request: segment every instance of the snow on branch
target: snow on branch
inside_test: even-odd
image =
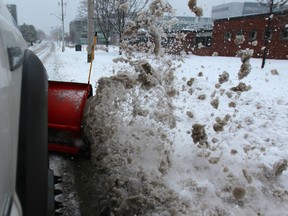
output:
[[[164,34],[163,25],[165,25],[161,22],[164,16],[164,14],[172,14],[173,10],[171,6],[167,1],[163,0],[153,0],[149,6],[148,9],[141,11],[143,12],[138,13],[137,19],[134,21],[130,20],[126,21],[126,23],[125,30],[123,35],[127,37],[136,37],[138,32],[141,29],[148,33],[146,35],[152,38],[150,42],[154,44],[153,47],[153,52],[156,56],[160,54],[161,46],[161,36],[162,38]],[[161,23],[163,24],[158,24]]]

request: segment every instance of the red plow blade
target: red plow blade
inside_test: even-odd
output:
[[[83,145],[82,134],[82,119],[85,106],[87,100],[92,94],[92,87],[90,84],[67,82],[49,81],[48,94],[48,150],[65,153],[77,155],[80,149]]]

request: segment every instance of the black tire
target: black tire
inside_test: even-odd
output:
[[[47,100],[48,84],[46,71],[43,65],[36,55],[31,50],[26,50],[24,56],[23,67],[21,101],[19,135],[17,171],[16,190],[20,200],[24,216],[43,216],[47,215],[48,209],[47,205],[48,201],[48,155],[47,132]]]

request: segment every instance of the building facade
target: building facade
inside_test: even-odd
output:
[[[69,30],[71,41],[72,43],[77,44],[87,44],[87,40],[88,26],[87,19],[75,19],[69,23]],[[94,27],[94,28],[97,33],[97,44],[105,44],[106,42],[104,37],[95,20]],[[109,42],[113,42],[112,40]]]
[[[206,17],[192,17],[182,16],[178,16],[176,17],[172,17],[178,19],[174,25],[168,30],[173,32],[182,31],[197,31],[208,30],[212,31],[213,26],[213,22],[212,18]],[[85,19],[76,19],[72,21],[71,21],[69,25],[69,27],[70,37],[73,43],[78,44],[86,44],[87,42],[87,20]],[[101,33],[96,22],[95,23],[95,28],[98,33],[98,36],[97,40],[98,44],[105,44],[105,40],[103,35]],[[119,38],[118,39],[114,37],[112,37],[110,41],[111,44],[118,44]],[[166,16],[162,21],[163,23],[168,21],[172,19],[173,18],[171,17]],[[143,35],[139,34],[140,36],[139,41],[141,38],[145,40]],[[117,35],[115,32],[111,35]]]
[[[73,43],[76,44],[87,44],[87,33],[88,29],[87,24],[87,19],[82,19],[78,20],[74,20],[69,23],[69,27],[70,37]]]
[[[176,18],[177,20],[177,21],[172,27],[171,31],[178,31],[197,30],[204,30],[211,29],[213,28],[212,23],[213,25],[213,19],[209,17],[196,17],[182,16],[178,16],[174,17],[166,16],[168,17],[164,17],[163,22],[168,22],[166,21],[173,19],[171,18]]]
[[[267,36],[269,40],[268,47],[268,53],[267,58],[276,59],[288,59],[288,11],[281,12],[275,13],[271,21],[269,32],[265,30],[268,22],[268,18],[269,14],[263,14],[253,15],[241,17],[236,17],[228,19],[220,19],[214,21],[214,26],[212,34],[212,44],[210,50],[210,55],[217,52],[219,56],[236,56],[238,50],[249,49],[253,49],[254,53],[253,57],[262,57],[265,39]],[[235,41],[236,37],[240,35],[244,37],[245,41],[241,44],[236,45]]]
[[[268,13],[269,12],[269,8],[268,7],[260,6],[258,2],[230,2],[232,3],[227,3],[215,6],[212,7],[211,16],[214,19],[219,19],[235,17],[251,15],[256,14]]]

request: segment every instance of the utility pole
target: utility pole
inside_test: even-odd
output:
[[[94,0],[88,0],[88,21],[87,19],[88,25],[88,31],[87,40],[88,44],[87,51],[87,61],[89,64],[92,60],[92,52],[94,52],[94,50],[92,51],[93,46],[94,32],[95,34],[94,25]]]
[[[268,48],[271,37],[273,27],[272,29],[270,29],[272,24],[273,18],[275,12],[275,8],[284,6],[288,1],[288,0],[258,0],[258,1],[262,6],[270,8],[269,9],[268,20],[267,24],[265,28],[264,37],[264,48],[263,52],[262,63],[261,68],[264,68],[266,59],[269,52],[269,48]]]
[[[61,21],[62,25],[62,52],[66,51],[65,50],[64,34],[64,5],[63,0],[61,0],[61,3],[58,2],[58,6],[61,5],[61,17],[58,16],[52,13],[49,14],[52,15],[59,19]]]
[[[264,35],[264,47],[262,61],[261,67],[262,69],[264,68],[267,56],[267,54],[268,50],[269,52],[268,45],[270,38],[271,31],[270,28],[273,17],[273,10],[274,4],[274,0],[270,0],[272,1],[268,3],[269,9],[269,13],[268,22],[265,28]]]
[[[63,4],[63,0],[61,0],[61,14],[62,28],[62,52],[66,51],[65,50],[64,37],[64,15]]]

